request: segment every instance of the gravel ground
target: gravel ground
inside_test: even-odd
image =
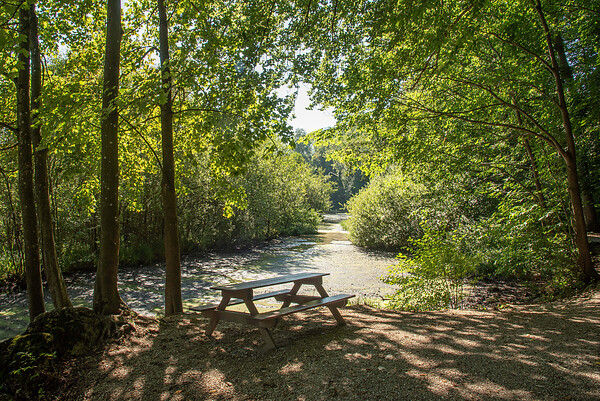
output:
[[[341,310],[349,325],[337,326],[327,310],[315,310],[287,318],[273,332],[280,349],[261,353],[262,340],[257,330],[249,326],[221,323],[212,339],[201,334],[208,321],[193,314],[161,319],[140,317],[130,335],[114,341],[100,354],[71,362],[64,368],[68,386],[59,398],[66,400],[383,400],[600,400],[600,288],[572,299],[543,305],[518,305],[491,311],[463,310],[415,313],[381,310],[362,305],[355,305]]]

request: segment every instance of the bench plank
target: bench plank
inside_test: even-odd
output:
[[[298,274],[294,274],[259,280],[243,282],[235,284],[231,284],[211,287],[211,289],[226,291],[232,291],[252,289],[292,282],[302,280],[317,278],[329,275],[329,273],[302,273]]]
[[[318,299],[301,304],[287,307],[272,311],[264,312],[253,316],[253,319],[261,321],[265,320],[274,319],[298,312],[322,306],[342,306],[347,299],[354,297],[354,295],[341,294]]]
[[[288,290],[281,290],[267,293],[259,294],[254,295],[252,299],[253,301],[265,299],[273,297],[274,298],[288,295],[290,291]],[[219,304],[204,304],[192,307],[189,309],[191,310],[200,312],[215,309],[217,308]],[[236,305],[244,303],[244,300],[240,299],[236,299],[229,302],[228,306]]]
[[[289,293],[285,294],[278,295],[274,297],[277,301],[284,302],[288,301],[288,305],[291,303],[295,303],[299,304],[304,303],[318,299],[322,298],[321,296],[303,295],[293,295]]]

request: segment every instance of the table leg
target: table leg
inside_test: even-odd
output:
[[[328,306],[329,309],[331,313],[332,313],[338,324],[339,325],[346,325],[346,323],[344,319],[341,314],[337,308],[337,307],[332,306]]]
[[[266,344],[264,348],[265,352],[267,350],[276,349],[277,347],[273,338],[269,330],[266,328],[259,327],[259,330]]]
[[[214,331],[220,319],[219,315],[219,311],[225,310],[230,301],[231,297],[227,296],[224,296],[221,301],[219,305],[214,312],[214,314],[211,318],[207,327],[205,333],[206,336],[210,337]]]
[[[211,318],[205,332],[206,337],[210,337],[215,329],[220,319],[219,318],[217,313],[215,311],[215,314]]]
[[[291,290],[290,291],[290,297],[282,303],[281,308],[283,308],[287,307],[291,304],[291,300],[290,299],[297,294],[302,284],[301,283],[297,283],[295,282]]]
[[[266,344],[264,348],[265,351],[277,348],[274,340],[269,330],[263,327],[259,327],[259,330]],[[245,298],[244,302],[251,315],[255,315],[258,314],[258,311],[252,300]]]
[[[251,299],[244,299],[244,302],[250,314],[250,315],[254,315],[258,314],[258,311],[256,307]]]
[[[317,291],[322,298],[328,297],[329,296],[328,294],[322,285],[323,284],[315,283],[314,286]]]
[[[328,306],[328,308],[332,314],[339,325],[345,325],[346,323],[338,309],[334,306]],[[314,285],[317,291],[322,298],[328,297],[329,296],[327,292],[324,288],[321,283],[315,283]]]

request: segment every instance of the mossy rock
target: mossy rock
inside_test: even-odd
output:
[[[37,390],[48,386],[56,380],[53,363],[59,358],[85,355],[93,351],[100,345],[116,333],[118,323],[124,326],[125,322],[109,316],[100,316],[88,308],[77,307],[56,310],[39,315],[28,327],[24,333],[0,343],[0,400],[3,395],[9,394],[16,399],[29,399],[35,396]]]
[[[104,316],[100,316],[90,309],[82,307],[66,308],[45,313],[38,316],[28,327],[25,334],[32,333],[48,333],[52,335],[54,340],[54,350],[58,356],[78,356],[83,355],[91,351],[111,336],[116,330],[116,325],[110,317]]]

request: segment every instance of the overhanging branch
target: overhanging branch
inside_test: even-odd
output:
[[[128,124],[142,139],[146,144],[156,159],[161,171],[163,171],[163,168],[159,157],[149,142],[145,137],[141,131],[136,127],[127,119],[124,116],[120,115],[120,118]]]

